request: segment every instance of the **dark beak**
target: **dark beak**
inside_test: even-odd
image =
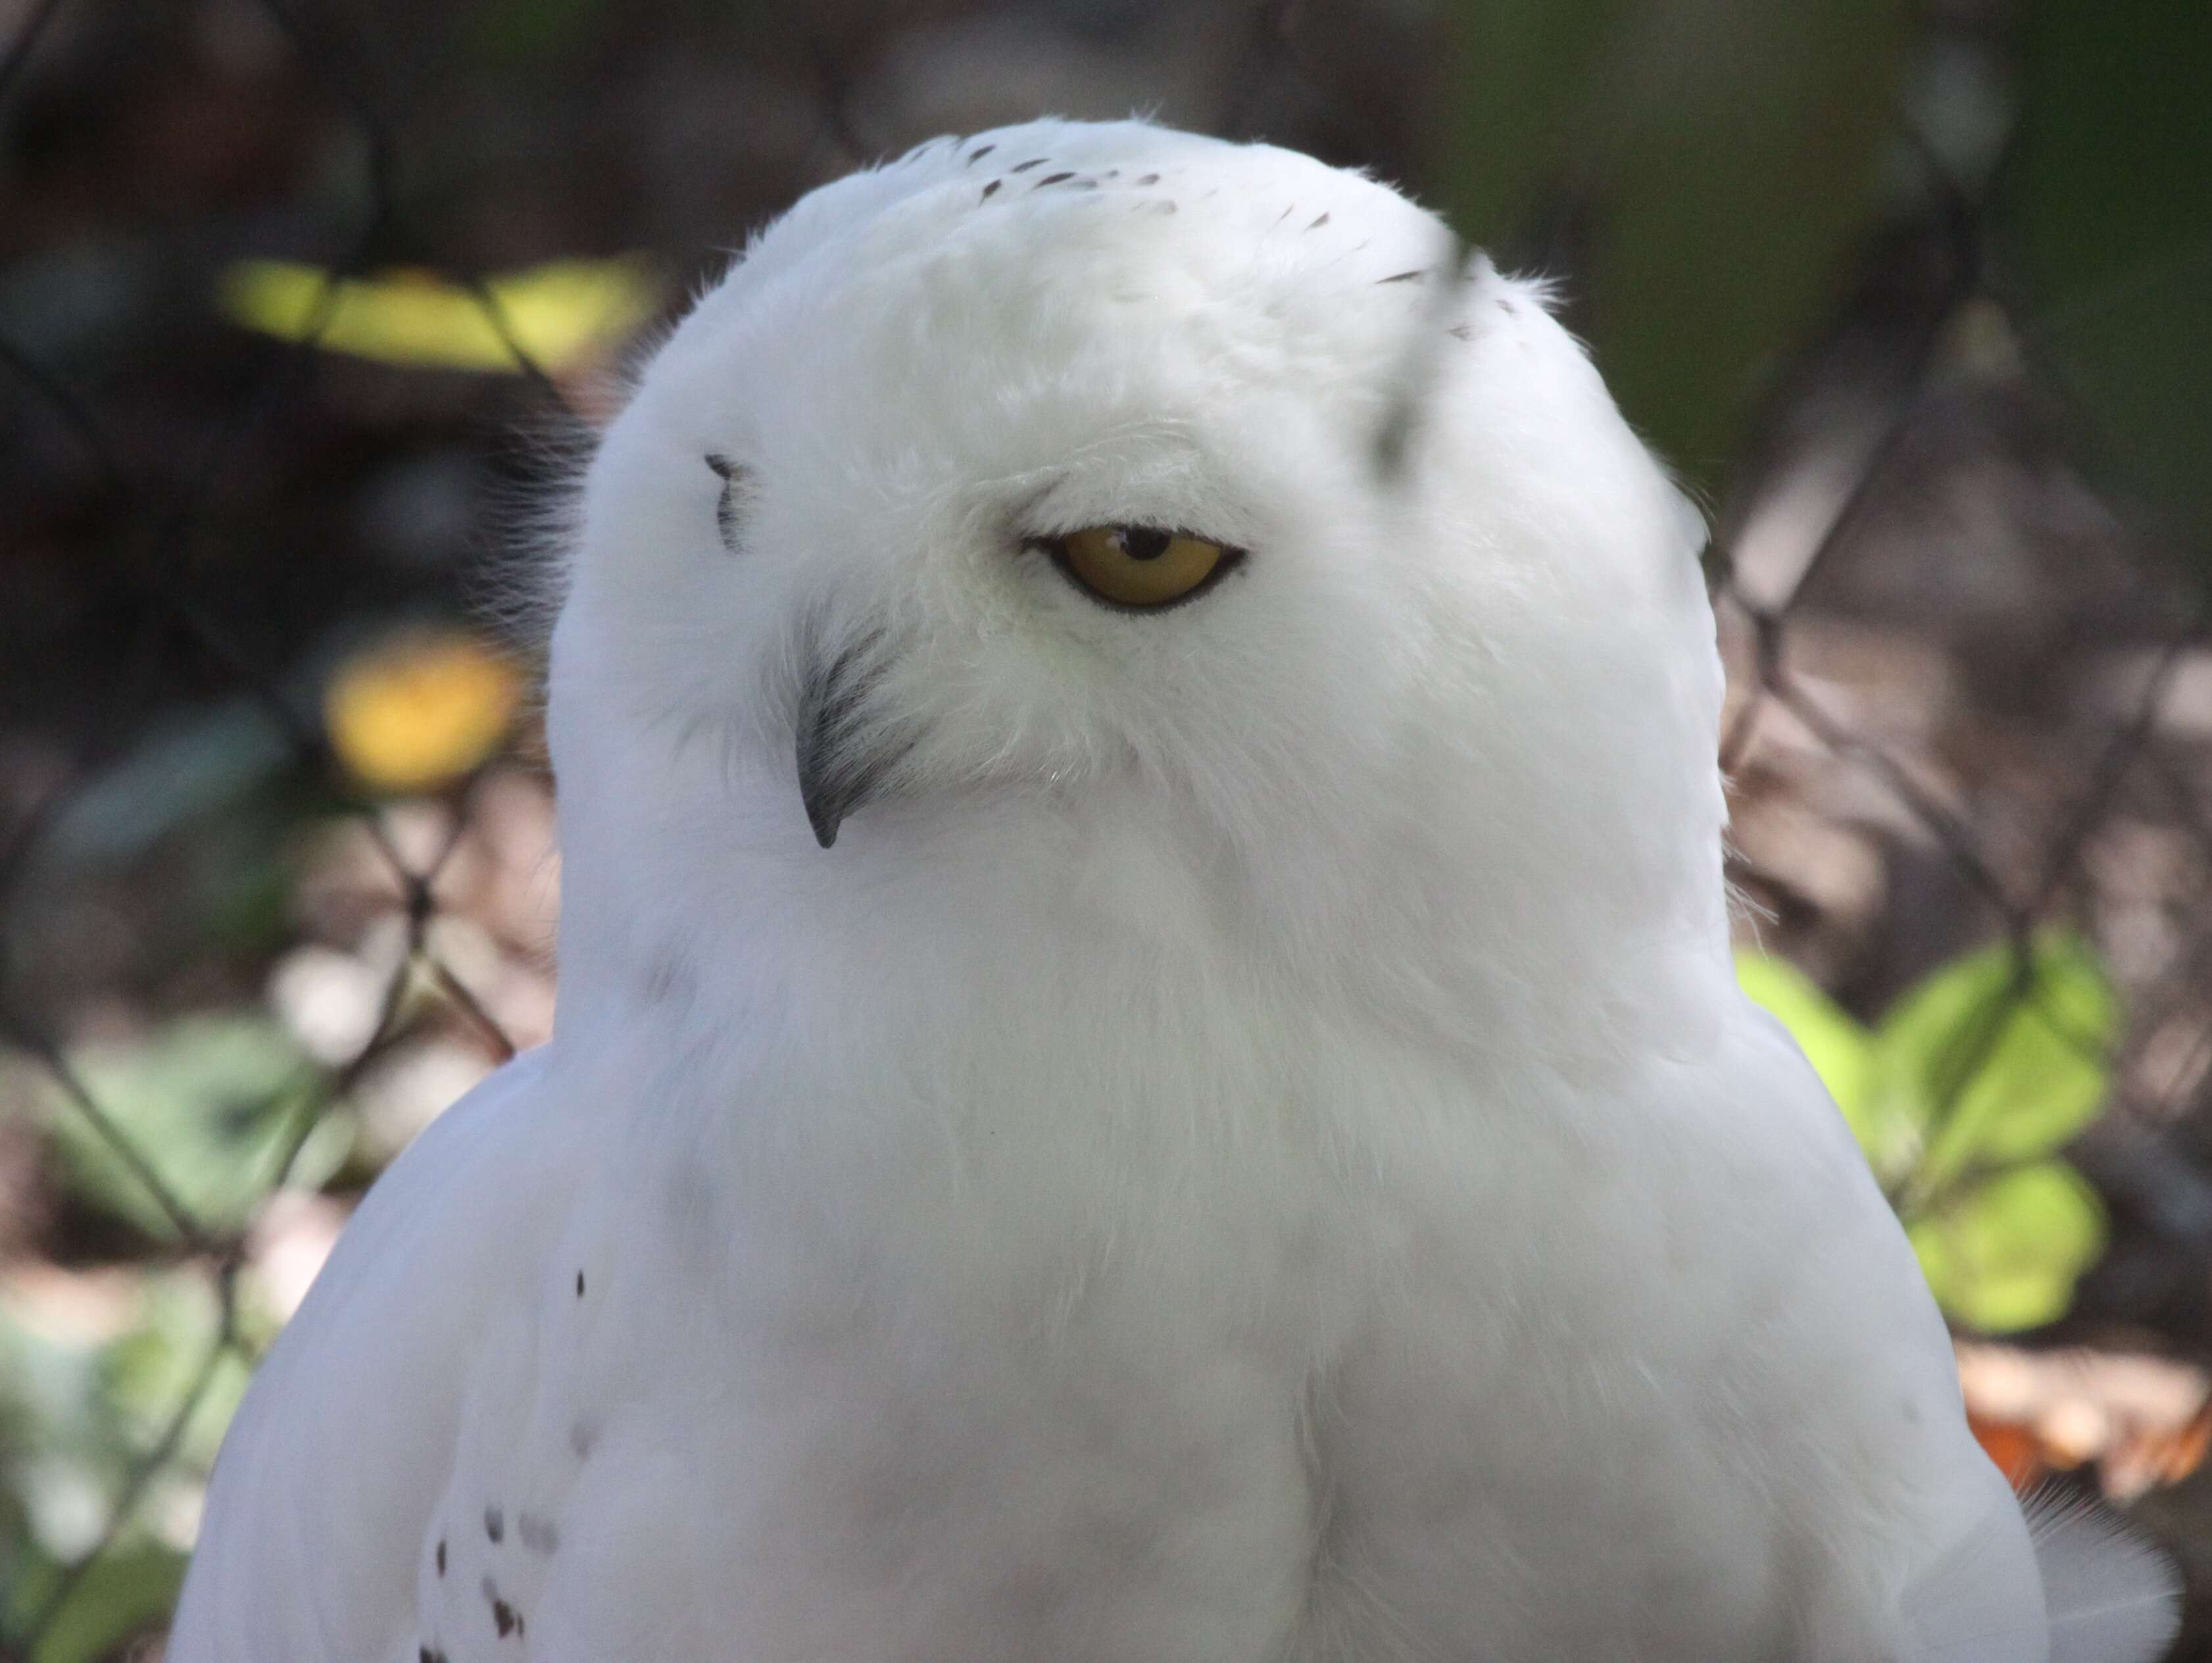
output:
[[[832,847],[843,819],[880,792],[905,749],[866,719],[866,703],[877,679],[881,637],[872,632],[857,638],[833,654],[818,656],[808,670],[801,689],[796,725],[796,763],[800,791],[808,819],[821,847]]]

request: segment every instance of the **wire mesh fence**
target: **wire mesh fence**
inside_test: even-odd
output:
[[[331,691],[356,644],[344,621],[453,601],[453,571],[377,573],[355,539],[319,554],[319,527],[363,470],[342,453],[421,430],[527,476],[495,436],[595,414],[599,381],[535,361],[511,298],[460,226],[501,210],[496,190],[434,179],[455,118],[404,76],[369,11],[242,0],[171,9],[170,23],[283,63],[283,98],[240,117],[247,150],[316,124],[328,177],[301,175],[321,253],[279,338],[213,332],[204,284],[145,337],[183,389],[143,399],[147,362],[73,374],[70,356],[0,330],[0,428],[15,455],[19,662],[3,671],[27,707],[0,764],[0,1020],[14,1118],[0,1156],[100,1196],[11,1221],[0,1185],[0,1260],[127,1266],[197,1288],[182,1343],[143,1381],[120,1460],[71,1485],[17,1449],[0,1657],[96,1657],[159,1633],[206,1454],[246,1373],[290,1301],[276,1216],[301,1195],[355,1193],[410,1127],[363,1136],[362,1099],[397,1062],[417,1066],[416,1098],[441,1100],[550,1022],[549,787],[528,731],[408,789],[374,789],[333,739]],[[1976,256],[1981,204],[1949,192],[1773,396],[1759,451],[1723,510],[1715,593],[1733,687],[1720,752],[1735,794],[1732,868],[1752,939],[1803,966],[1834,1000],[1767,987],[1837,1087],[1956,1316],[2136,1325],[2191,1352],[2212,1335],[2203,1272],[2212,1240],[2212,666],[2194,593],[2073,473]],[[1222,6],[1180,44],[1194,124],[1310,141],[1352,159],[1401,163],[1411,131],[1388,82],[1372,80],[1341,9]],[[744,15],[747,87],[779,88],[782,163],[750,184],[761,204],[920,135],[883,89],[947,74],[948,54],[1020,64],[1014,35],[888,54],[861,9],[832,9],[811,33],[774,8]],[[477,313],[505,373],[353,367],[349,285],[399,267],[428,273]],[[90,0],[0,7],[0,125],[64,149],[71,76],[40,72],[101,46]],[[295,1035],[273,1063],[225,1072],[209,1029],[133,1065],[115,1063],[112,1034],[178,1033],[208,1007],[276,1008]],[[210,751],[275,797],[252,811],[276,829],[252,849],[213,832],[241,813],[191,772]],[[241,946],[149,891],[211,886],[256,917]],[[195,273],[254,245],[236,214],[202,237]],[[986,120],[1033,113],[1016,85],[949,102]],[[128,824],[151,778],[187,803],[141,836]],[[34,203],[55,245],[95,241],[64,204]],[[313,594],[271,571],[270,551],[318,570]],[[648,79],[644,96],[696,107],[696,88]],[[418,512],[439,477],[400,469]],[[24,621],[41,604],[62,616],[44,635]],[[581,192],[607,189],[573,149]],[[15,292],[0,319],[41,315]]]

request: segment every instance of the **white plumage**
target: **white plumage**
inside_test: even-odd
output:
[[[1736,993],[1729,958],[1714,742],[1722,683],[1697,556],[1703,531],[1532,288],[1479,265],[1460,283],[1439,223],[1383,186],[1291,154],[1127,125],[1042,123],[933,145],[802,200],[660,347],[588,471],[552,653],[550,722],[565,859],[558,1032],[441,1118],[377,1186],[257,1381],[220,1463],[170,1654],[174,1663],[1026,1661],[1973,1663],[2149,1660],[2172,1625],[2163,1563],[2071,1521],[2051,1537],[2080,1594],[2053,1649],[2022,1513],[1966,1430],[1943,1325],[1840,1119],[1787,1036]],[[1102,558],[1231,549],[1186,604],[1132,612],[1086,591],[1075,533],[1133,527]],[[1398,468],[1376,461],[1409,355],[1433,366]]]

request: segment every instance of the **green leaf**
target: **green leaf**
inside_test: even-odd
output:
[[[1588,107],[1595,101],[1607,47],[1632,9],[1632,0],[1461,0],[1448,9],[1456,36],[1454,76],[1460,94],[1450,101],[1451,133],[1438,172],[1445,206],[1460,234],[1481,247],[1507,249],[1522,231],[1540,192],[1564,175]]]
[[[2212,562],[2212,8],[2155,0],[2114,0],[2088,7],[2067,0],[2032,0],[2021,9],[2019,53],[2022,110],[2017,152],[2002,182],[1996,222],[2005,273],[2023,289],[2023,344],[2039,370],[2062,387],[2088,425],[2093,456],[2109,484],[2161,511],[2179,541]]]
[[[1827,317],[1875,213],[1877,181],[1909,34],[1903,0],[1462,0],[1451,9],[1465,44],[1450,149],[1439,168],[1444,205],[1464,236],[1516,259],[1534,209],[1547,199],[1568,209],[1577,225],[1575,273],[1597,361],[1630,420],[1691,478],[1717,484],[1765,385]]]
[[[186,1556],[172,1547],[142,1538],[112,1549],[92,1565],[57,1611],[28,1657],[28,1663],[92,1663],[114,1656],[122,1644],[141,1631],[161,1627],[181,1588]],[[34,1559],[10,1591],[6,1613],[9,1632],[15,1632],[40,1610],[63,1570],[51,1561]]]
[[[1874,1054],[1871,1035],[1796,966],[1781,958],[1742,951],[1735,959],[1739,984],[1747,996],[1783,1022],[1814,1067],[1879,1172],[1878,1147],[1885,1141],[1870,1120]]]
[[[2117,1026],[2118,1008],[2107,979],[2091,950],[2079,938],[2055,930],[2036,937],[2025,966],[2009,942],[1967,953],[1923,980],[1892,1009],[1875,1031],[1877,1113],[1919,1123],[1928,1139],[1912,1186],[1924,1198],[1974,1168],[2009,1166],[2057,1149],[2095,1118],[2106,1099],[2109,1073],[2105,1057]]]
[[[544,70],[592,42],[600,33],[609,9],[601,0],[491,0],[476,9],[464,37],[477,54],[507,70]]]
[[[14,1311],[0,1307],[0,1654],[40,1611],[59,1569],[96,1546],[130,1488],[138,1464],[165,1434],[202,1372],[220,1330],[219,1302],[207,1276],[193,1267],[136,1274],[119,1286],[105,1272],[56,1272],[37,1301]],[[167,1611],[181,1560],[178,1519],[201,1486],[249,1376],[248,1364],[232,1349],[223,1354],[162,1473],[120,1526],[114,1547],[64,1606],[34,1656],[63,1663],[115,1654],[116,1643]]]
[[[278,1177],[273,1164],[295,1124],[314,1071],[308,1059],[281,1025],[258,1016],[226,1014],[185,1017],[137,1039],[82,1047],[70,1058],[75,1074],[94,1101],[175,1196],[204,1226],[218,1229],[240,1227]],[[70,1188],[80,1198],[161,1240],[173,1234],[167,1215],[131,1167],[57,1087],[51,1088],[47,1123]]]
[[[2080,1276],[2100,1257],[2106,1241],[2105,1217],[2094,1192],[2069,1165],[2053,1159],[2014,1168],[1990,1178],[1929,1216],[1913,1221],[1907,1230],[1932,1290],[1945,1311],[1965,1325],[1986,1333],[2010,1332],[2040,1326],[2065,1314]]]

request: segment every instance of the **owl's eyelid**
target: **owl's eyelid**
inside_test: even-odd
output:
[[[1167,521],[1131,517],[1117,517],[1100,519],[1086,519],[1079,523],[1036,529],[1018,534],[1023,546],[1048,549],[1084,531],[1105,527],[1130,532],[1146,532],[1207,544],[1241,556],[1247,551],[1233,540]]]
[[[1252,547],[1251,539],[1210,532],[1182,520],[1174,511],[1149,512],[1143,505],[1146,499],[1164,505],[1167,497],[1188,497],[1188,466],[1157,469],[1139,462],[1104,477],[1086,466],[1062,463],[1006,480],[1011,496],[1000,511],[1012,541],[1023,546],[1044,545],[1085,530],[1107,526],[1164,533],[1241,551]],[[1157,473],[1161,489],[1151,488]]]

